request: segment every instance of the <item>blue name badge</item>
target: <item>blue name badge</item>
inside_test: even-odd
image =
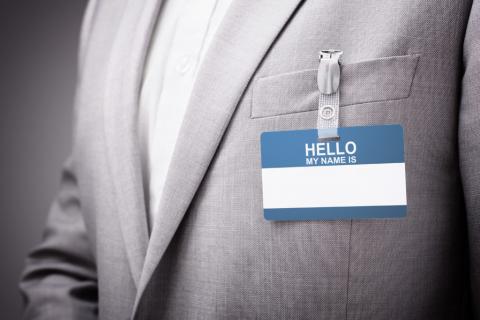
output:
[[[261,136],[262,180],[264,216],[266,220],[322,220],[345,219],[392,218],[406,217],[407,203],[404,152],[403,129],[400,125],[381,125],[338,128],[339,141],[319,142],[317,129],[292,131],[263,132]]]

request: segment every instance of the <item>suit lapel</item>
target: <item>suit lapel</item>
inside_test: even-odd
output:
[[[139,285],[135,307],[136,308],[146,286],[172,238],[195,194],[203,178],[233,113],[251,77],[272,43],[301,0],[285,0],[281,1],[271,0],[237,0],[232,3],[208,51],[198,75],[186,114],[184,118],[166,180],[159,211],[155,220],[144,266]]]
[[[161,1],[153,0],[129,0],[124,9],[123,17],[118,30],[108,67],[107,86],[104,104],[104,118],[108,160],[114,185],[115,201],[129,264],[135,284],[138,285],[148,245],[148,231],[141,168],[141,164],[136,127],[138,106],[138,98],[144,61],[155,19]]]

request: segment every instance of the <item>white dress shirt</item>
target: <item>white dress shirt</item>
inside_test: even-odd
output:
[[[162,6],[146,63],[140,96],[139,131],[143,159],[144,179],[146,183],[146,194],[149,225],[152,226],[159,206],[162,192],[173,152],[182,121],[187,107],[197,72],[207,49],[232,0],[165,0]]]

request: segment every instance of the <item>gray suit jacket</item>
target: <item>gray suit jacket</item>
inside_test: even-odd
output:
[[[139,88],[143,65],[160,3],[156,0],[91,1],[87,12],[81,40],[79,78],[72,154],[65,167],[60,193],[51,210],[43,242],[29,257],[20,287],[27,301],[26,317],[30,319],[341,319],[461,319],[473,308],[480,317],[480,18],[479,0],[361,0],[281,0],[235,0],[225,17],[200,70],[178,140],[155,224],[149,236],[136,130]],[[400,124],[404,126],[408,208],[407,218],[341,221],[270,222],[263,219],[259,135],[264,131],[316,128],[317,101],[316,76],[319,49],[336,48],[344,50],[340,124],[346,126],[377,124]]]

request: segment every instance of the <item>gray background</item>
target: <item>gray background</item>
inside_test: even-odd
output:
[[[71,135],[71,114],[75,80],[78,34],[86,0],[0,0],[0,200],[0,249],[1,255],[0,268],[0,319],[18,319],[21,308],[21,301],[17,284],[26,254],[40,239],[50,203],[58,187],[61,164],[68,154]]]

